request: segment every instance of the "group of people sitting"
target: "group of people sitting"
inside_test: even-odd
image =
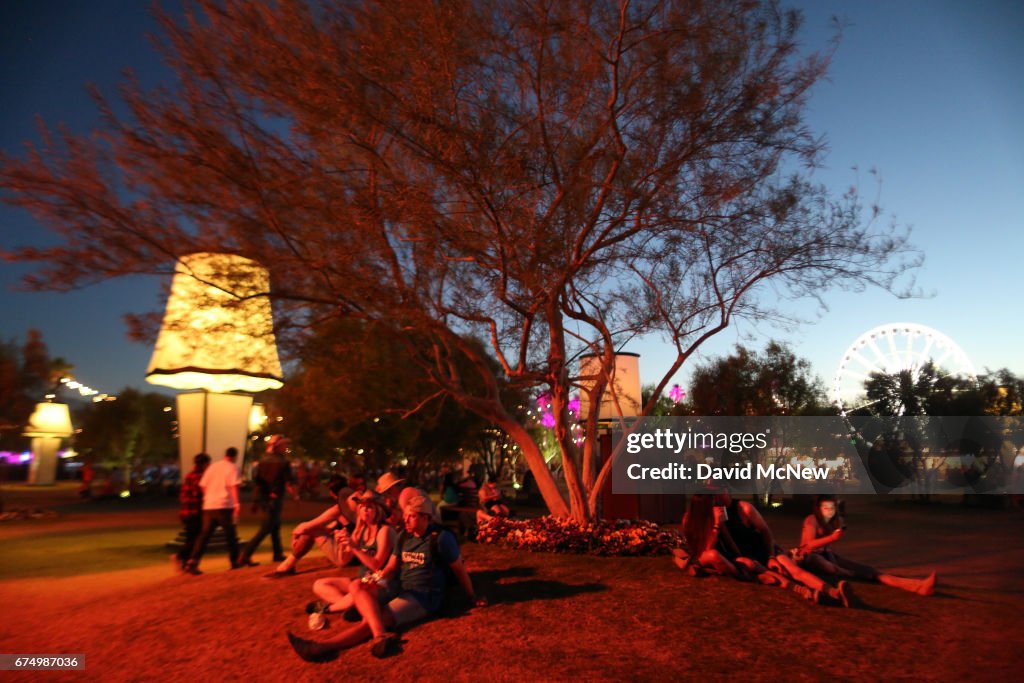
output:
[[[922,579],[913,579],[882,572],[838,555],[831,547],[844,536],[845,525],[834,496],[822,495],[817,497],[813,513],[804,520],[799,547],[786,552],[777,544],[767,523],[752,504],[732,498],[728,490],[718,489],[691,496],[683,522],[683,533],[687,549],[675,551],[673,561],[682,569],[692,574],[715,574],[787,588],[815,603],[849,607],[854,598],[848,579],[854,578],[880,583],[923,595],[933,595],[936,581],[935,572]],[[838,584],[834,586],[824,580],[821,575],[838,578]]]
[[[268,577],[280,578],[295,574],[297,564],[315,545],[339,568],[355,563],[359,568],[357,577],[334,576],[315,580],[312,589],[319,599],[307,604],[311,628],[326,624],[326,615],[341,614],[343,619],[356,623],[327,641],[310,641],[288,632],[289,639],[298,656],[311,661],[324,659],[341,650],[373,639],[371,653],[379,658],[395,653],[399,641],[394,629],[423,619],[439,611],[450,583],[457,583],[476,607],[486,603],[476,593],[462,559],[456,536],[441,526],[437,508],[426,492],[410,486],[389,471],[378,478],[376,491],[368,490],[363,480],[348,480],[357,488],[346,488],[344,478],[333,479],[327,486],[337,502],[314,519],[297,525],[293,532],[291,552]]]

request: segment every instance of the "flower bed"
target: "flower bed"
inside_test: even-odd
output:
[[[537,551],[602,555],[613,556],[663,555],[682,545],[682,538],[676,532],[663,530],[651,522],[639,520],[603,520],[582,524],[574,521],[549,517],[523,520],[495,517],[478,526],[477,542],[506,545],[514,548]]]

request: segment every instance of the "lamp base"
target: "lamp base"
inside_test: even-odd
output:
[[[241,394],[224,394],[208,392],[181,393],[176,397],[179,439],[179,454],[182,479],[192,469],[194,456],[204,452],[210,455],[213,461],[222,459],[227,448],[232,447],[237,449],[239,454],[236,465],[241,473],[243,469],[248,433],[249,416],[253,401],[253,396]]]
[[[32,444],[33,459],[29,469],[28,484],[33,485],[55,485],[57,462],[57,453],[61,440],[57,437],[32,437]]]

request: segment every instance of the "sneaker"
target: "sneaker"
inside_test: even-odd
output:
[[[399,641],[397,634],[388,632],[380,635],[374,638],[371,648],[372,655],[377,658],[384,658],[396,654],[398,649]]]
[[[305,612],[308,614],[319,613],[323,613],[327,612],[331,604],[323,600],[317,600],[308,603],[305,608]]]
[[[309,617],[307,623],[309,630],[320,630],[326,628],[328,624],[328,621],[323,611],[316,611],[308,615]]]

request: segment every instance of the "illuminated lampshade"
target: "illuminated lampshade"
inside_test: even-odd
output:
[[[629,353],[615,354],[611,377],[602,394],[598,419],[603,420],[619,419],[619,408],[623,417],[637,417],[642,407],[639,368],[639,354]],[[580,358],[580,376],[598,375],[602,371],[600,358],[595,355],[587,355]],[[580,415],[585,418],[588,414],[590,398],[586,389],[593,385],[593,381],[581,381],[582,389],[580,397]],[[616,398],[618,402],[618,410],[616,406]]]
[[[274,337],[269,292],[269,273],[255,261],[237,255],[210,253],[195,253],[181,257],[177,264],[165,315],[146,377],[147,382],[179,389],[201,389],[214,392],[242,391],[254,393],[282,387],[282,372]]]
[[[68,406],[63,403],[38,403],[30,418],[23,435],[30,437],[44,437],[65,438],[71,436],[73,432]]]

